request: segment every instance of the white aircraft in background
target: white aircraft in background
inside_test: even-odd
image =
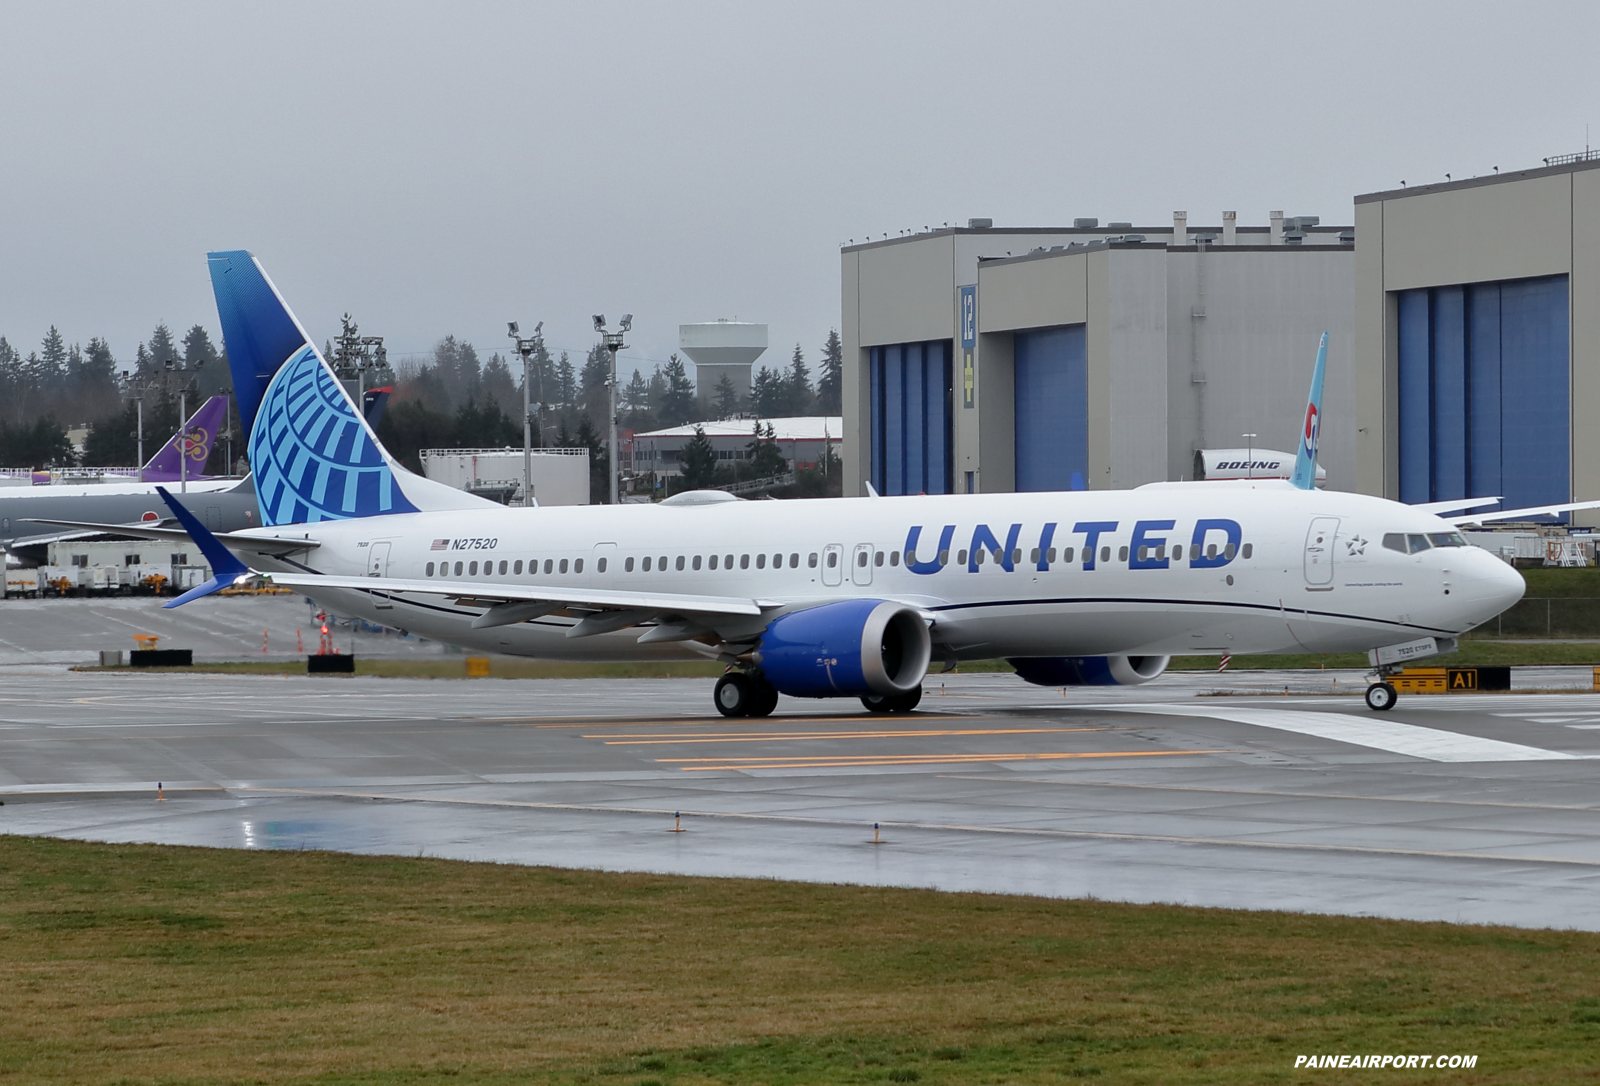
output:
[[[715,686],[714,703],[725,716],[768,715],[779,696],[860,698],[873,712],[904,712],[916,706],[930,664],[1005,657],[1024,680],[1042,685],[1133,684],[1157,678],[1173,654],[1384,651],[1367,704],[1387,710],[1397,697],[1383,677],[1392,663],[1453,650],[1455,636],[1491,618],[1522,597],[1523,578],[1488,552],[1465,544],[1455,521],[1434,514],[1487,503],[1484,499],[1420,507],[1313,487],[1326,334],[1319,352],[1293,480],[1151,484],[1130,490],[748,502],[720,492],[688,492],[658,504],[518,509],[491,504],[408,473],[386,453],[251,253],[210,253],[211,272],[259,497],[263,527],[214,536],[175,503],[173,511],[206,553],[217,576],[167,606],[176,606],[254,574],[302,590],[345,613],[479,650],[545,658],[595,660],[715,658],[730,668]],[[1600,503],[1498,513],[1502,518]]]

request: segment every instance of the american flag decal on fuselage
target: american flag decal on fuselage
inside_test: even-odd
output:
[[[430,550],[434,551],[445,550],[449,549],[450,539],[436,539],[432,541]]]

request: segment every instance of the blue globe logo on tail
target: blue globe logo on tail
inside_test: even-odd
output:
[[[269,526],[417,511],[398,488],[389,464],[331,373],[308,345],[295,353],[274,375],[262,399],[250,440],[250,456],[263,522]]]

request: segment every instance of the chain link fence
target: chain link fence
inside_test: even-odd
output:
[[[1523,599],[1500,615],[1467,634],[1468,638],[1600,638],[1600,598],[1569,597],[1555,598],[1535,598]]]

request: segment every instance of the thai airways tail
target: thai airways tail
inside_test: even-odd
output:
[[[211,275],[248,452],[264,526],[436,510],[485,507],[494,503],[411,474],[386,452],[358,405],[354,404],[255,257],[245,250],[208,253]]]
[[[185,479],[196,480],[210,478],[202,473],[224,421],[228,400],[223,394],[209,398],[151,458],[142,469],[141,477],[144,481],[169,482]],[[188,465],[184,471],[184,460]]]
[[[1307,406],[1299,439],[1297,456],[1293,473],[1290,480],[1293,486],[1305,490],[1314,489],[1316,480],[1316,461],[1320,424],[1325,362],[1329,334],[1324,332],[1321,338],[1311,383]]]

